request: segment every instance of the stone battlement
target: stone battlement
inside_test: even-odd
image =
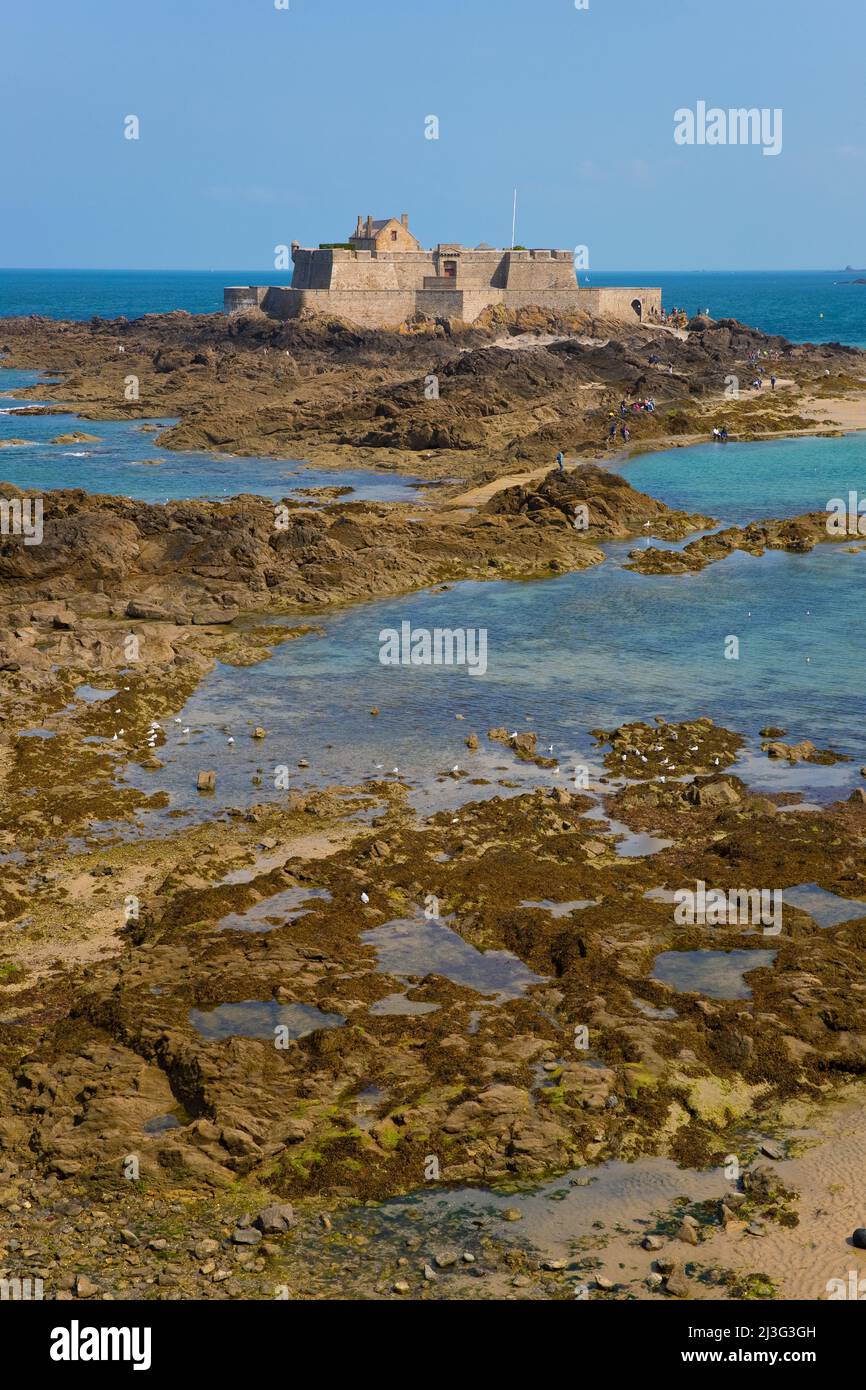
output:
[[[359,220],[349,246],[292,247],[293,273],[291,286],[227,287],[223,293],[226,314],[256,307],[278,320],[294,317],[304,310],[335,315],[367,327],[396,326],[418,313],[472,322],[486,308],[497,303],[513,309],[535,306],[561,312],[585,311],[603,316],[641,320],[661,311],[660,288],[603,287],[590,289],[578,287],[571,251],[556,249],[508,250],[443,243],[425,251],[409,231],[407,215],[399,219]]]

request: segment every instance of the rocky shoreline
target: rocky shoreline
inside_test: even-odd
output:
[[[660,408],[635,420],[635,437],[647,448],[720,419],[718,379],[760,342],[801,390],[820,394],[828,362],[833,392],[860,392],[863,354],[837,347],[799,348],[737,326],[696,321],[685,338],[665,336],[673,374],[645,362],[654,331],[569,323],[564,342],[509,353],[490,339],[534,325],[494,319],[470,331],[420,324],[404,335],[361,334],[338,324],[275,325],[254,315],[229,323],[172,315],[127,325],[4,321],[5,363],[64,371],[63,397],[89,418],[124,415],[113,391],[136,368],[150,384],[133,412],[180,416],[158,445],[277,453],[302,445],[306,457],[411,459],[416,474],[502,484],[476,506],[446,496],[432,508],[325,500],[323,505],[249,497],[158,506],[69,489],[46,494],[43,544],[0,543],[0,681],[4,706],[0,990],[0,1274],[44,1278],[48,1297],[264,1297],[287,1296],[570,1297],[585,1279],[603,1296],[776,1296],[755,1274],[747,1236],[796,1226],[797,1200],[765,1161],[794,1105],[823,1108],[866,1071],[866,874],[862,871],[866,792],[814,810],[785,794],[755,796],[732,771],[743,735],[700,717],[593,730],[606,773],[580,789],[520,787],[521,764],[548,767],[533,732],[466,727],[468,794],[457,809],[420,817],[398,779],[293,793],[145,837],[97,834],[167,800],[120,780],[129,763],[158,773],[164,729],[215,662],[253,664],[306,631],[328,607],[470,579],[543,579],[604,563],[603,541],[647,538],[681,542],[714,519],[672,510],[593,462],[513,483],[514,463],[545,463],[566,429],[590,453],[621,391],[656,395]],[[628,1294],[581,1253],[560,1261],[502,1233],[511,1216],[484,1217],[475,1232],[401,1233],[371,1260],[364,1213],[427,1186],[511,1189],[621,1161],[668,1160],[702,1171],[722,1168],[733,1153],[740,1169],[724,1200],[675,1206],[637,1243],[656,1264]],[[701,881],[725,893],[743,884],[815,885],[851,910],[829,927],[786,898],[781,930],[675,923],[670,894]],[[697,569],[737,548],[803,550],[828,537],[813,516],[714,533],[676,550],[635,549],[631,564],[649,576]],[[707,994],[666,981],[659,959],[734,951],[741,977],[734,992]],[[801,426],[794,395],[725,406],[740,431]],[[744,1239],[743,1266],[703,1278],[683,1252],[717,1232]],[[492,743],[505,759],[502,794],[474,801],[472,755]],[[825,761],[845,752],[781,741],[767,717],[767,756]],[[618,826],[659,838],[653,855],[622,856]],[[441,366],[439,400],[414,402],[432,360]],[[93,704],[79,693],[86,682],[113,696]]]

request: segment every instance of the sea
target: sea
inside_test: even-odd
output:
[[[851,283],[866,278],[866,271],[838,269],[809,271],[665,271],[633,269],[580,274],[581,283],[597,286],[616,284],[661,286],[665,307],[682,307],[690,314],[709,310],[714,318],[734,317],[770,333],[780,333],[797,342],[843,342],[866,348],[866,284]],[[94,316],[131,318],[178,309],[194,314],[221,313],[224,285],[273,284],[276,273],[233,269],[206,271],[160,271],[0,269],[0,317],[36,314],[50,317],[86,320]]]

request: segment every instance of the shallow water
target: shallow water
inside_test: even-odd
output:
[[[793,516],[824,510],[831,498],[846,498],[850,489],[866,495],[866,434],[853,433],[840,438],[795,438],[722,445],[708,444],[645,455],[622,464],[620,470],[632,485],[676,508],[711,515],[723,523],[744,525],[752,520]]]
[[[503,792],[499,778],[523,785],[573,785],[576,765],[589,768],[591,778],[602,770],[589,729],[660,714],[671,721],[707,715],[749,739],[734,769],[758,790],[799,792],[820,803],[851,794],[866,758],[866,725],[856,715],[866,674],[865,553],[850,554],[826,545],[805,556],[773,552],[759,558],[740,553],[689,578],[638,576],[620,567],[628,547],[609,546],[607,563],[583,573],[525,584],[471,582],[315,617],[324,630],[279,647],[270,660],[251,668],[217,667],[182,710],[183,725],[194,730],[185,744],[170,723],[159,774],[129,771],[136,786],[170,792],[172,806],[197,814],[196,774],[203,766],[217,769],[216,803],[229,806],[275,795],[275,768],[287,766],[291,788],[395,777],[414,788],[413,803],[423,812]],[[487,627],[489,660],[487,673],[479,678],[449,667],[383,667],[378,660],[380,630],[406,619],[416,626]],[[759,729],[772,722],[788,729],[791,740],[810,737],[821,747],[833,745],[853,759],[827,768],[769,760],[760,749]],[[508,750],[485,743],[485,730],[500,725],[537,731],[542,749],[553,743],[558,773],[519,763]],[[244,734],[259,723],[269,731],[262,745],[243,737],[227,748],[223,725]],[[486,787],[472,786],[469,778],[436,780],[456,763],[490,782]],[[740,659],[724,659],[725,638],[740,636]],[[463,740],[473,730],[483,741],[478,754],[468,754]],[[642,841],[636,848],[646,853],[660,846]]]
[[[428,919],[421,914],[413,918],[396,919],[362,933],[362,940],[377,951],[377,970],[398,978],[411,979],[429,974],[438,975],[488,996],[498,1003],[520,997],[530,985],[542,982],[542,977],[537,975],[513,954],[503,950],[479,951],[439,919]],[[419,1012],[413,1005],[411,1010],[392,1010],[402,1012]]]
[[[161,449],[157,433],[141,429],[142,425],[157,424],[161,430],[176,422],[168,417],[130,421],[87,421],[72,414],[42,415],[3,413],[31,404],[28,400],[0,399],[0,479],[21,487],[46,489],[81,487],[92,493],[117,494],[150,502],[192,498],[225,498],[248,492],[273,499],[295,496],[304,501],[303,488],[349,486],[353,492],[338,500],[424,500],[415,490],[421,479],[388,471],[362,469],[318,470],[294,461]],[[0,393],[41,383],[41,374],[0,368]],[[97,437],[96,441],[56,445],[50,440],[75,432]],[[26,446],[3,446],[3,439],[27,439]],[[144,462],[159,458],[158,464]]]
[[[230,913],[218,921],[216,925],[218,930],[230,930],[253,933],[265,933],[298,920],[312,911],[315,900],[330,901],[331,895],[328,890],[303,887],[293,887],[258,902],[241,913]]]
[[[335,1028],[343,1025],[346,1021],[341,1015],[325,1013],[314,1006],[299,1004],[284,1005],[272,1000],[267,1002],[249,1000],[223,1003],[209,1010],[190,1009],[189,1022],[204,1040],[213,1041],[236,1036],[274,1041],[277,1027],[286,1027],[288,1039],[297,1039],[319,1029]]]
[[[523,901],[519,905],[524,908],[539,908],[548,912],[552,917],[557,919],[569,916],[572,912],[585,909],[599,904],[600,899],[584,900],[578,900],[559,902],[549,899],[537,901]]]
[[[752,996],[744,977],[751,971],[772,965],[778,952],[769,950],[744,951],[740,950],[721,951],[699,949],[691,951],[668,951],[657,956],[650,977],[671,986],[679,992],[696,992],[715,999],[746,999]]]
[[[845,898],[823,889],[813,883],[797,885],[783,890],[782,897],[784,902],[802,910],[807,913],[822,927],[832,927],[847,921],[866,916],[866,902]]]

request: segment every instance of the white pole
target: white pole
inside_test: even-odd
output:
[[[513,250],[515,245],[516,225],[517,190],[515,187],[514,191],[513,208],[512,233],[511,249]]]

